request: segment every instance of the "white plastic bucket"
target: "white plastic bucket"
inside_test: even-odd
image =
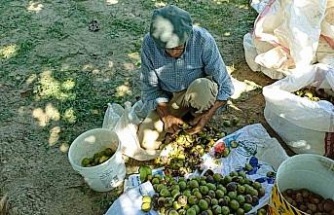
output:
[[[296,155],[289,158],[282,162],[277,171],[275,185],[272,191],[271,197],[269,205],[271,215],[295,215],[306,214],[290,204],[282,195],[283,192],[288,189],[300,189],[305,188],[326,198],[334,199],[334,160],[332,160],[323,156],[311,154],[303,154],[299,155]]]
[[[121,147],[119,139],[115,132],[107,129],[99,128],[95,128],[87,131],[78,136],[73,142],[69,148],[68,157],[73,169],[79,172],[84,178],[89,187],[94,190],[100,192],[105,192],[109,191],[118,186],[122,183],[125,177],[126,173],[126,169],[124,161],[122,155],[121,151]],[[114,150],[115,152],[113,156],[106,161],[101,164],[95,166],[87,167],[83,167],[81,164],[83,158],[88,157],[92,157],[96,153],[102,151],[108,147]]]

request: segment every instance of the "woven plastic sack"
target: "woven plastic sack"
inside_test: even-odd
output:
[[[303,71],[298,71],[274,83],[263,88],[263,92],[266,102],[264,113],[265,118],[270,126],[272,127],[295,153],[309,153],[323,155],[334,158],[334,106],[331,102],[324,100],[314,101],[295,95],[294,92],[300,89],[311,86],[329,91],[334,90],[334,69],[324,64],[316,64],[311,66],[303,68]]]

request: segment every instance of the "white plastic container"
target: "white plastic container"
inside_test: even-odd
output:
[[[295,215],[306,214],[293,206],[283,197],[282,193],[288,189],[300,189],[305,188],[326,198],[334,199],[334,161],[323,156],[311,154],[302,154],[293,156],[287,159],[279,166],[276,177],[276,182],[273,190],[272,191],[271,197],[269,205],[270,211],[269,215],[282,215],[280,214]]]
[[[126,169],[124,161],[122,155],[121,151],[121,147],[119,139],[115,132],[107,129],[101,128],[95,128],[87,131],[78,136],[73,142],[69,148],[68,157],[73,169],[83,176],[86,182],[90,188],[98,192],[105,192],[109,191],[118,186],[123,182],[126,174]],[[115,152],[113,156],[103,163],[99,165],[88,167],[83,167],[81,164],[83,158],[88,157],[92,157],[96,153],[104,150],[107,148],[111,148]]]

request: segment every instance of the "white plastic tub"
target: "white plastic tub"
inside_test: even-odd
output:
[[[283,192],[288,189],[307,189],[315,193],[320,195],[324,198],[334,199],[334,160],[332,160],[323,156],[311,154],[302,154],[300,155],[296,155],[285,160],[278,169],[276,177],[276,181],[271,197],[269,205],[270,209],[270,215],[275,215],[288,214],[295,215],[306,214],[290,204],[282,195]]]
[[[121,147],[119,139],[116,133],[110,130],[101,128],[96,128],[85,132],[80,135],[74,140],[69,149],[68,156],[70,162],[74,170],[75,170],[81,174],[90,188],[98,192],[105,192],[109,191],[118,186],[123,182],[126,174],[126,169],[124,161],[122,155],[121,151]],[[92,157],[96,153],[102,151],[107,148],[111,148],[115,152],[113,156],[103,163],[95,166],[87,167],[83,167],[81,164],[83,158],[88,157]]]

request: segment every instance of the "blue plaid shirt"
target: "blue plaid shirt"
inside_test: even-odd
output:
[[[227,72],[226,67],[213,37],[207,30],[199,27],[193,27],[193,30],[186,44],[184,52],[181,57],[176,59],[169,56],[164,49],[160,49],[155,45],[154,41],[149,34],[145,35],[142,45],[141,56],[141,74],[140,79],[142,84],[141,88],[142,92],[141,96],[144,104],[143,110],[149,111],[156,109],[157,103],[162,102],[167,102],[171,99],[172,93],[181,91],[187,89],[190,84],[196,79],[208,76],[211,76],[218,85],[218,91],[217,100],[226,100],[233,94],[234,89],[231,78]]]

